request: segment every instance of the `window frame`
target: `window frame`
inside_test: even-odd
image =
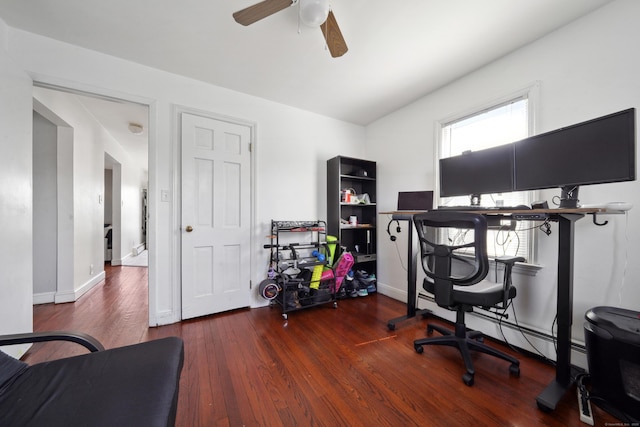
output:
[[[527,103],[528,136],[535,135],[538,114],[539,100],[540,82],[536,81],[524,87],[501,96],[486,101],[462,111],[447,116],[435,122],[434,167],[435,175],[434,179],[435,185],[435,200],[442,201],[439,193],[440,181],[439,159],[443,148],[443,132],[444,128],[454,122],[462,120],[505,105],[519,100],[526,99]],[[528,235],[525,249],[527,262],[528,265],[537,266],[537,227],[532,223],[526,221],[521,224],[528,224],[525,231]],[[534,202],[538,195],[538,191],[529,191],[529,201]],[[495,258],[492,254],[491,258]]]

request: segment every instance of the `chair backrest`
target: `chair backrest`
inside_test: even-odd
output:
[[[483,280],[489,272],[489,263],[487,251],[487,223],[484,215],[473,213],[449,211],[431,211],[413,216],[420,245],[422,267],[426,275],[425,279],[433,284],[436,303],[443,307],[450,307],[455,304],[452,293],[454,285],[467,286],[475,284]]]

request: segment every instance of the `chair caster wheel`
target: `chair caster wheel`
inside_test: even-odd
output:
[[[288,319],[288,314],[282,314],[283,319],[286,320]]]
[[[462,377],[463,382],[468,386],[473,386],[474,382],[474,376],[468,373],[465,373]]]
[[[427,335],[432,335],[434,330],[432,326],[431,325],[427,325],[427,331],[426,329]]]
[[[509,370],[510,374],[516,377],[519,377],[520,375],[520,369],[519,365],[515,364],[511,364],[509,368]]]
[[[338,306],[337,302],[334,302],[333,304],[333,308],[336,309],[338,308]]]
[[[388,330],[392,331],[395,330],[395,324],[391,323],[388,323],[387,326]]]
[[[421,354],[422,354],[424,350],[422,345],[414,345],[414,350],[415,348],[416,353]]]

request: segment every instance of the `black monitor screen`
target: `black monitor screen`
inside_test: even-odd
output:
[[[636,138],[635,123],[635,108],[623,111],[550,132],[534,136],[515,143],[515,190],[526,190],[627,181],[635,180],[635,142]]]
[[[508,192],[513,191],[514,151],[514,144],[504,145],[451,157],[440,160],[440,197],[448,197],[478,194],[486,194]]]

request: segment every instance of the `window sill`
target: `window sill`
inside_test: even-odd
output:
[[[525,262],[519,262],[514,265],[512,272],[514,274],[530,276],[536,276],[538,272],[544,268],[544,266],[538,264],[534,264]],[[490,263],[492,264],[492,268],[495,268],[495,261],[491,258]]]

